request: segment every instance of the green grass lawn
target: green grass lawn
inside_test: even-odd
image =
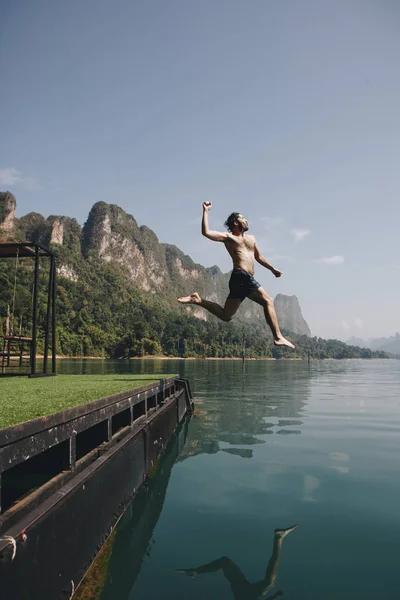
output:
[[[132,375],[128,374],[114,375],[59,375],[55,377],[32,378],[24,377],[0,378],[0,428],[6,427],[43,416],[49,415],[82,404],[157,381],[161,378],[169,378],[175,375]]]

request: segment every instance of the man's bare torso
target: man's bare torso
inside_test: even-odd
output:
[[[233,261],[233,267],[236,269],[243,269],[251,275],[254,275],[254,255],[256,243],[254,236],[250,235],[243,235],[237,236],[229,234],[225,242],[225,246],[229,253]]]

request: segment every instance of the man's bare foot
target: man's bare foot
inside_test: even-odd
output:
[[[274,345],[279,346],[284,346],[288,347],[292,349],[295,349],[295,346],[285,338],[283,337],[281,337],[276,340],[274,340]]]
[[[282,539],[286,537],[288,535],[295,529],[297,528],[297,524],[285,529],[275,529],[275,536],[276,536]]]
[[[197,574],[196,570],[192,569],[175,569],[175,572],[185,573],[187,575],[191,578],[194,578]]]
[[[201,303],[201,299],[198,293],[194,293],[189,296],[178,298],[178,302],[182,303],[183,304],[199,304]]]

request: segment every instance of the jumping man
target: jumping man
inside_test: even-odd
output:
[[[223,307],[213,302],[201,298],[198,293],[194,293],[189,296],[179,298],[178,301],[183,304],[197,304],[224,321],[230,321],[237,311],[243,300],[247,297],[264,307],[265,318],[273,334],[275,346],[284,346],[294,349],[294,345],[283,337],[279,327],[273,300],[254,278],[254,259],[260,264],[271,271],[276,277],[280,277],[282,272],[274,268],[259,251],[256,240],[254,236],[245,234],[248,229],[248,221],[239,213],[232,213],[228,218],[225,225],[228,229],[228,233],[209,230],[208,213],[212,206],[211,202],[203,202],[202,234],[212,241],[223,242],[233,261],[233,268],[229,284],[230,293]]]

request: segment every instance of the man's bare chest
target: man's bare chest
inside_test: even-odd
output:
[[[227,245],[230,250],[234,252],[241,253],[254,253],[255,243],[253,238],[246,236],[242,238],[234,239],[229,241],[229,247],[227,243]]]

